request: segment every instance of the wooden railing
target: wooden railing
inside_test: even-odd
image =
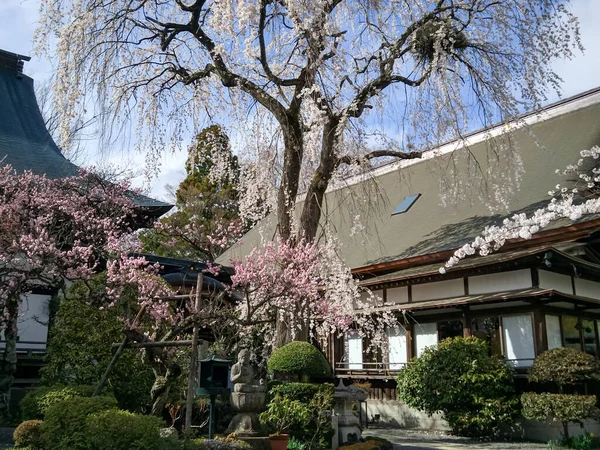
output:
[[[407,363],[372,362],[353,363],[351,362],[343,361],[335,363],[335,371],[336,375],[341,375],[360,374],[366,376],[378,376],[378,377],[397,374]],[[512,365],[517,368],[526,368],[532,365],[534,358],[524,358],[520,359],[507,360]]]

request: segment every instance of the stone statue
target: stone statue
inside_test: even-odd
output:
[[[263,386],[255,379],[254,371],[250,363],[250,355],[248,350],[244,349],[238,353],[238,362],[232,366],[230,378],[234,388],[234,392],[256,392],[265,390]]]
[[[233,417],[225,434],[235,433],[239,436],[258,436],[262,434],[260,425],[257,414],[262,408],[264,404],[266,395],[266,386],[260,383],[255,377],[254,371],[250,363],[250,355],[248,350],[244,349],[239,352],[238,357],[238,361],[232,366],[231,370],[230,379],[233,384],[233,391],[231,394],[231,403],[234,410],[237,414]]]

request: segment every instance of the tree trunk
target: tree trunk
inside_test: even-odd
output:
[[[564,437],[567,438],[569,438],[569,435],[568,422],[562,422],[563,428]]]
[[[339,119],[335,118],[327,122],[323,131],[320,163],[309,186],[300,219],[299,237],[303,237],[309,241],[313,241],[316,237],[322,211],[323,198],[336,168],[337,160],[334,149],[337,137],[337,127],[339,124]]]
[[[301,127],[298,117],[290,114],[286,124],[280,123],[283,132],[284,140],[284,157],[282,178],[280,187],[278,192],[277,211],[278,231],[280,236],[285,240],[291,239],[292,235],[291,217],[293,216],[293,209],[298,193],[300,171],[303,157],[303,139]]]
[[[284,161],[282,179],[278,194],[277,214],[278,230],[278,234],[282,239],[287,240],[292,239],[292,218],[294,214],[294,206],[298,192],[300,171],[303,157],[303,140],[301,127],[297,117],[293,117],[291,113],[291,116],[286,124],[281,123],[284,137]],[[292,332],[289,321],[281,318],[278,315],[276,319],[275,344],[275,349],[292,341]]]
[[[336,138],[337,127],[340,122],[336,119],[332,119],[325,125],[323,133],[320,164],[309,186],[301,216],[297,238],[312,241],[316,238],[321,215],[321,207],[323,198],[336,167],[336,160],[334,149]],[[304,322],[298,330],[292,330],[290,320],[281,319],[278,315],[276,325],[275,348],[278,348],[294,340],[307,341],[309,334],[308,325]],[[291,215],[294,214],[293,202],[285,207],[282,203],[278,203],[278,222],[281,237],[286,238],[281,232],[285,226],[290,234]],[[302,317],[300,306],[295,317]],[[298,161],[297,174],[299,174],[301,161]],[[286,156],[288,151],[286,146]]]
[[[151,389],[151,414],[155,416],[161,417],[168,400],[170,389],[180,376],[182,371],[180,366],[176,364],[170,364],[163,377],[155,372],[156,376],[155,381]]]
[[[17,359],[16,346],[18,334],[17,335],[19,300],[14,298],[10,298],[7,303],[8,320],[4,331],[5,337],[5,347],[2,353],[2,358],[0,361],[0,417],[7,418],[10,412],[10,398],[11,388],[13,383],[17,365]]]

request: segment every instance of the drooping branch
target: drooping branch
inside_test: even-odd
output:
[[[359,164],[365,161],[369,161],[373,159],[384,157],[389,157],[406,160],[409,159],[416,159],[422,157],[422,152],[413,151],[409,152],[394,151],[388,150],[378,150],[359,156],[353,156],[347,155],[338,158],[337,164]]]

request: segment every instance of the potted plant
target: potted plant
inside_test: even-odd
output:
[[[280,395],[276,395],[269,403],[266,410],[259,415],[260,422],[266,425],[273,432],[270,436],[271,450],[286,450],[289,439],[288,433],[292,426],[304,427],[310,420],[310,412],[306,406],[297,400],[291,400]]]

